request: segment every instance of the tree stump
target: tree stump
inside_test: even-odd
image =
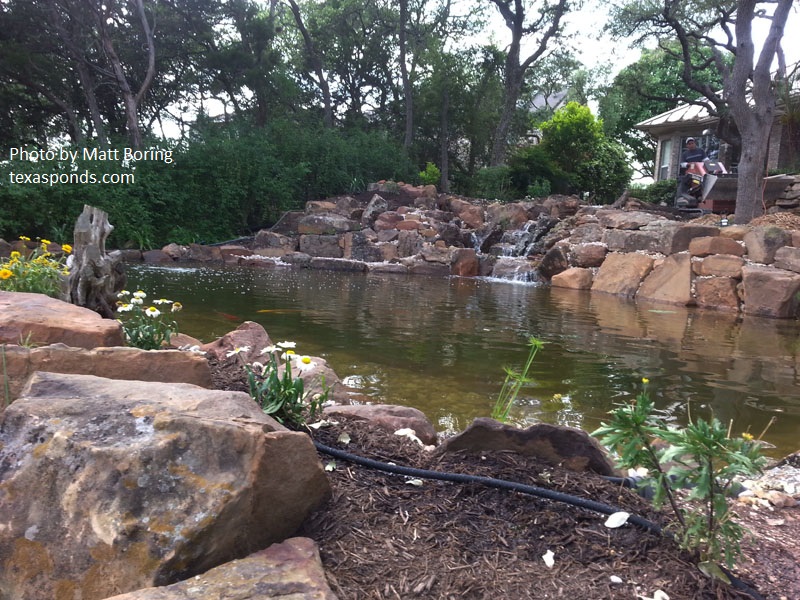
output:
[[[117,293],[123,289],[126,283],[126,275],[121,257],[111,257],[106,253],[105,244],[108,236],[115,228],[109,223],[107,213],[94,207],[85,205],[82,214],[78,217],[74,230],[74,240],[72,260],[68,282],[69,288],[69,301],[73,304],[94,310],[106,318],[114,318],[117,298]]]

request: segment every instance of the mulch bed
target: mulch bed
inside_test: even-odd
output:
[[[439,598],[443,599],[486,598],[574,598],[611,599],[652,598],[658,589],[675,599],[726,599],[753,598],[703,576],[689,557],[671,541],[629,524],[615,530],[604,527],[605,515],[525,494],[489,488],[482,485],[424,480],[421,486],[409,484],[408,478],[363,467],[321,454],[334,492],[328,504],[310,518],[299,533],[317,541],[331,587],[341,599]],[[607,503],[660,524],[668,524],[664,515],[654,512],[647,501],[632,492],[592,474],[574,472],[512,453],[448,454],[426,451],[413,441],[360,421],[342,419],[339,425],[312,431],[313,438],[322,444],[376,460],[427,469],[492,477],[533,485]],[[542,557],[549,550],[554,553],[554,566],[548,569]],[[343,432],[351,437],[348,445],[337,440]]]

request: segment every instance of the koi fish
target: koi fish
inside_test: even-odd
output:
[[[230,314],[215,310],[214,313],[228,320],[235,321],[240,321],[243,320],[239,317],[235,315]]]

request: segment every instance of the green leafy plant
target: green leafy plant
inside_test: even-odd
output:
[[[0,290],[19,292],[41,293],[56,298],[63,296],[66,277],[69,273],[66,263],[67,257],[72,251],[71,245],[66,244],[62,245],[59,257],[49,250],[52,243],[45,239],[41,239],[38,244],[29,254],[16,251],[12,251],[8,259],[0,263]],[[20,241],[29,242],[30,238],[20,235]]]
[[[419,175],[420,180],[423,185],[438,185],[441,178],[441,171],[433,162],[427,162],[425,170],[421,171]]]
[[[178,332],[177,322],[170,315],[182,309],[182,303],[164,299],[154,300],[152,305],[145,307],[146,293],[140,290],[132,293],[124,289],[118,295],[117,309],[127,344],[134,347],[147,350],[159,349],[170,340],[171,336]]]
[[[730,431],[715,418],[708,421],[698,419],[682,429],[672,427],[654,413],[654,405],[647,391],[648,379],[643,379],[643,388],[632,403],[623,405],[611,411],[611,419],[592,434],[617,453],[619,466],[623,468],[646,468],[654,477],[654,504],[657,509],[668,502],[676,518],[676,538],[681,547],[693,553],[702,561],[701,568],[724,578],[724,572],[713,568],[718,561],[724,560],[730,568],[741,552],[739,544],[745,530],[734,522],[728,499],[731,487],[737,477],[757,474],[765,464],[760,445],[748,432],[731,438]]]
[[[295,342],[282,342],[276,345],[267,347],[260,353],[268,358],[265,364],[255,362],[244,366],[247,376],[250,395],[267,415],[271,416],[283,424],[299,427],[314,419],[320,411],[329,394],[329,389],[322,378],[322,393],[313,395],[306,391],[304,381],[301,377],[293,377],[293,369],[301,373],[313,369],[316,365],[311,357],[298,355],[294,352]],[[230,356],[250,349],[245,347],[232,350]]]
[[[544,344],[541,340],[531,336],[528,341],[529,353],[527,360],[521,372],[515,371],[509,367],[504,367],[506,377],[500,392],[491,413],[491,418],[503,422],[507,420],[511,409],[515,402],[521,388],[526,384],[532,381],[528,376],[529,371],[535,357]]]

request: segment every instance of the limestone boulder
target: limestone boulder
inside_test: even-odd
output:
[[[360,223],[365,226],[372,226],[379,215],[390,210],[390,203],[382,196],[378,194],[375,194],[367,205],[362,214]]]
[[[704,237],[715,237],[720,235],[720,231],[717,227],[713,226],[689,224],[666,220],[662,221],[654,221],[643,228],[646,230],[661,231],[662,246],[660,250],[663,254],[672,254],[687,251],[691,243],[695,238]]]
[[[310,438],[302,433],[289,431],[264,414],[245,393],[201,389],[193,385],[119,381],[84,375],[38,373],[33,376],[20,397],[0,415],[0,511],[4,521],[0,533],[0,555],[5,560],[0,575],[0,590],[15,600],[51,598],[98,600],[117,594],[177,582],[286,539],[294,533],[305,518],[329,496],[330,488]]]
[[[590,268],[572,267],[564,271],[553,276],[550,283],[554,287],[582,290],[587,290],[591,289],[593,278],[593,273]]]
[[[273,343],[263,326],[255,322],[245,321],[234,330],[209,343],[202,345],[199,349],[214,359],[221,362],[229,360],[243,364],[261,360],[261,351]]]
[[[340,244],[340,238],[336,235],[321,235],[305,234],[300,236],[299,241],[299,251],[314,257],[318,257],[339,258],[343,257],[343,249]]]
[[[471,277],[479,275],[480,271],[480,264],[477,254],[474,249],[468,248],[453,248],[451,255],[451,274],[456,276]]]
[[[222,255],[218,246],[209,246],[193,243],[189,245],[186,257],[189,261],[206,262],[222,262]]]
[[[315,213],[304,216],[299,220],[297,230],[299,234],[324,235],[333,235],[350,231],[355,231],[361,229],[361,224],[357,221],[351,220],[341,215],[333,213],[327,213],[321,214]]]
[[[342,236],[343,250],[343,258],[369,262],[377,262],[385,260],[381,248],[372,241],[366,231],[350,232]]]
[[[693,304],[693,299],[691,286],[692,282],[691,256],[687,253],[680,253],[669,256],[658,264],[647,276],[643,281],[636,294],[636,299],[673,304],[686,305]]]
[[[692,256],[700,257],[704,257],[716,254],[722,254],[736,256],[743,256],[745,252],[745,248],[735,240],[727,237],[713,236],[704,236],[692,239],[689,245],[688,250]]]
[[[253,253],[263,256],[282,256],[287,253],[298,249],[298,242],[297,238],[266,230],[261,230],[256,235],[254,239],[254,248]]]
[[[798,273],[800,273],[800,248],[786,246],[778,249],[775,254],[774,259],[774,267]]]
[[[776,253],[778,249],[784,246],[791,245],[792,237],[788,231],[774,226],[766,226],[762,227],[756,227],[744,235],[744,242],[747,248],[747,256],[753,263],[772,264]]]
[[[654,259],[647,255],[636,253],[615,253],[608,254],[605,260],[595,275],[592,285],[592,291],[612,294],[629,298],[633,298],[638,290],[641,283],[653,268]]]
[[[43,344],[62,343],[72,347],[87,348],[121,346],[125,343],[121,324],[115,320],[103,318],[94,311],[40,294],[0,291],[0,343],[13,344]]]
[[[611,229],[621,229],[632,230],[639,229],[657,220],[664,220],[665,217],[648,212],[640,211],[624,211],[612,209],[599,209],[595,214],[598,221],[603,227]]]
[[[503,230],[511,230],[521,228],[529,219],[527,208],[521,203],[495,203],[486,208],[487,219],[492,225],[497,226]]]
[[[497,259],[492,267],[491,276],[496,278],[527,282],[536,282],[541,281],[538,266],[535,262],[529,260],[523,257],[502,257]]]
[[[695,299],[697,306],[704,308],[726,311],[739,311],[740,300],[738,293],[738,280],[731,277],[710,276],[708,277],[698,277],[695,282]]]
[[[723,254],[712,254],[702,260],[698,261],[693,264],[693,269],[696,274],[702,276],[706,276],[729,277],[737,279],[741,279],[742,273],[742,268],[745,264],[744,259],[739,256]]]
[[[147,264],[167,265],[173,263],[174,261],[173,257],[160,249],[142,251],[142,261]],[[187,250],[187,256],[189,254]]]
[[[478,229],[484,226],[485,222],[485,214],[483,208],[472,204],[461,199],[454,197],[450,199],[450,210],[470,228],[474,229]]]
[[[327,583],[316,543],[308,538],[296,537],[270,546],[245,558],[227,563],[188,580],[161,587],[152,587],[114,596],[107,600],[208,600],[257,598],[261,600],[285,600],[289,598],[323,600],[337,600]]]
[[[570,267],[570,262],[568,250],[567,246],[557,245],[549,249],[542,259],[539,266],[539,270],[542,276],[548,279],[566,270]]]
[[[438,451],[443,453],[461,451],[476,453],[491,451],[511,451],[527,456],[534,456],[552,464],[557,464],[576,471],[590,471],[603,475],[615,475],[615,470],[612,462],[599,442],[580,429],[543,423],[538,423],[525,429],[512,426],[487,418],[476,418],[469,427],[462,432],[445,440],[439,447]]]
[[[571,246],[569,250],[570,263],[575,266],[585,268],[599,267],[603,262],[608,252],[608,247],[601,243],[579,243]]]
[[[607,229],[602,238],[603,243],[607,246],[609,251],[616,252],[624,252],[628,253],[641,251],[651,253],[661,253],[665,245],[662,231],[652,230],[630,230],[622,228],[620,229]]]
[[[745,265],[742,270],[742,284],[744,292],[744,299],[743,313],[751,315],[778,318],[795,318],[798,313],[798,298],[800,290],[800,274],[762,265]]]
[[[326,257],[313,257],[308,265],[309,268],[321,270],[352,272],[366,272],[367,268],[367,263],[357,260],[340,258]]]
[[[200,353],[175,350],[155,350],[149,351],[128,347],[104,347],[89,349],[70,347],[63,344],[54,344],[42,347],[6,346],[5,351],[5,366],[11,401],[18,396],[30,376],[37,371],[93,375],[113,379],[187,383],[207,388],[212,386],[211,373],[207,359]]]
[[[404,429],[412,429],[421,442],[427,445],[436,445],[437,437],[434,427],[424,414],[416,408],[403,406],[379,404],[359,404],[357,405],[339,405],[329,406],[324,409],[324,413],[327,418],[347,418],[369,422],[391,433]]]

